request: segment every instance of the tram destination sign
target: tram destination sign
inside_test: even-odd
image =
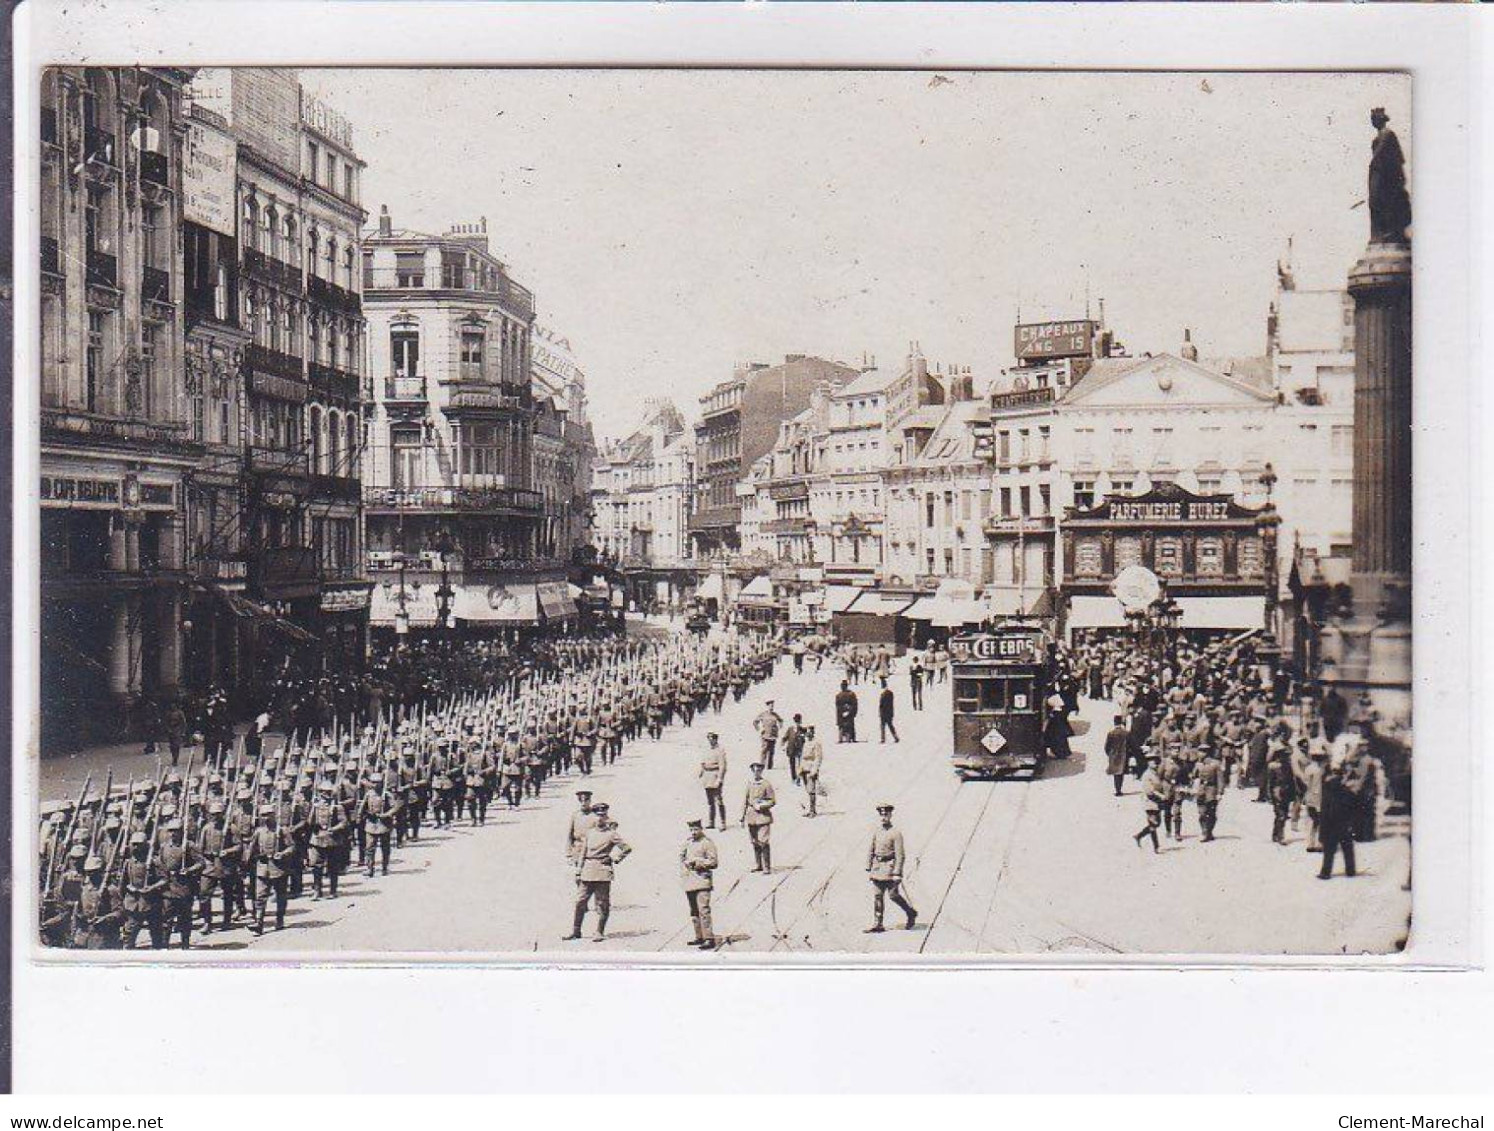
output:
[[[1000,661],[1014,663],[1036,663],[1041,659],[1040,646],[1041,634],[1032,632],[1018,633],[996,633],[952,638],[949,646],[955,660]]]

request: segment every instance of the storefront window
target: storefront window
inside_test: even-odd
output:
[[[1197,547],[1197,574],[1202,577],[1218,577],[1223,575],[1223,545],[1221,539],[1213,537],[1199,539]]]
[[[1158,538],[1156,542],[1155,563],[1155,572],[1162,577],[1179,577],[1183,572],[1182,542],[1180,538],[1169,536]]]
[[[1118,538],[1116,545],[1116,568],[1118,572],[1132,565],[1141,564],[1142,560],[1141,542],[1139,538],[1132,536]]]

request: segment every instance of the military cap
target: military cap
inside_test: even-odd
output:
[[[335,786],[333,783],[323,781],[317,789],[321,792],[335,792]]]
[[[369,775],[369,779],[372,783],[377,784],[382,783],[384,779],[384,775],[380,772],[374,772]]]
[[[87,856],[87,845],[83,843],[74,843],[70,848],[68,854],[69,858],[79,858]]]
[[[178,819],[170,819],[164,826],[167,831],[178,831],[182,830],[183,826],[182,822]]]
[[[894,810],[894,806],[888,803],[877,804],[876,809],[878,813],[889,813]]]
[[[598,812],[607,812],[610,810],[610,806],[605,802],[595,802],[592,807],[593,811]]]
[[[260,816],[268,816],[275,815],[276,811],[276,807],[273,804],[261,805],[258,811]]]
[[[756,761],[749,763],[749,769],[760,768],[765,768],[763,763],[760,761]]]
[[[704,825],[700,819],[691,819],[687,821],[687,827],[694,829],[701,829]]]
[[[138,845],[144,845],[148,843],[148,839],[144,830],[138,830],[131,835],[129,843],[133,846]]]
[[[83,865],[85,872],[97,871],[102,870],[104,866],[104,861],[98,856],[94,855],[92,856],[87,856]]]
[[[593,796],[592,790],[578,790],[576,793],[577,798],[589,798]]]
[[[225,808],[223,802],[216,800],[208,802],[207,811],[210,815],[219,815],[223,813]]]

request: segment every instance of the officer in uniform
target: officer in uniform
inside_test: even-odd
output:
[[[1145,797],[1145,806],[1146,825],[1132,837],[1139,848],[1143,838],[1151,838],[1155,854],[1160,852],[1158,830],[1164,809],[1170,804],[1170,783],[1161,772],[1159,759],[1153,755],[1147,757],[1147,767],[1141,779],[1142,791]]]
[[[783,718],[774,711],[774,700],[766,700],[766,707],[757,717],[753,724],[761,739],[761,757],[766,768],[773,768],[774,758]]]
[[[615,868],[632,850],[619,835],[615,824],[610,819],[607,804],[599,802],[591,807],[596,819],[595,826],[587,830],[579,842],[573,859],[578,885],[572,931],[564,941],[580,940],[588,906],[594,898],[598,917],[597,932],[592,941],[603,941],[610,912],[610,890]]]
[[[771,873],[771,855],[770,838],[773,819],[772,810],[777,800],[772,784],[761,777],[765,766],[762,762],[753,762],[750,767],[753,776],[746,786],[743,808],[740,823],[747,827],[756,861],[753,872]]]
[[[823,743],[817,738],[815,725],[806,725],[803,731],[803,748],[798,767],[799,779],[808,796],[808,816],[812,818],[817,817],[817,799],[819,791],[819,781],[823,765]]]
[[[710,950],[717,946],[711,919],[711,895],[713,887],[713,874],[719,863],[716,846],[704,833],[700,819],[691,819],[686,823],[690,834],[680,853],[683,884],[695,937],[688,945]]]
[[[698,776],[705,791],[708,813],[706,820],[711,828],[715,829],[718,812],[720,817],[720,827],[725,830],[727,823],[722,795],[727,768],[727,756],[719,744],[719,735],[714,732],[707,732],[708,749],[702,756]]]
[[[576,794],[579,805],[578,811],[572,815],[568,830],[565,850],[567,859],[574,861],[587,833],[597,825],[597,817],[591,806],[592,792],[588,790],[579,790]]]
[[[876,807],[881,820],[872,835],[866,866],[874,889],[873,909],[874,923],[865,933],[883,933],[885,899],[889,897],[906,914],[906,928],[910,930],[916,925],[917,910],[908,902],[901,890],[905,861],[905,850],[902,832],[892,826],[893,805],[885,803]]]
[[[1202,840],[1206,842],[1215,840],[1214,832],[1217,822],[1219,802],[1226,782],[1225,765],[1215,748],[1210,745],[1204,747],[1202,755],[1193,776],[1194,794],[1198,809]]]

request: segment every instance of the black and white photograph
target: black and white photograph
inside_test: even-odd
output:
[[[350,962],[391,957],[687,964],[1398,955],[1412,936],[1412,80],[1404,73],[1116,73],[52,65],[40,77],[40,404],[40,517],[34,953],[42,961]]]

